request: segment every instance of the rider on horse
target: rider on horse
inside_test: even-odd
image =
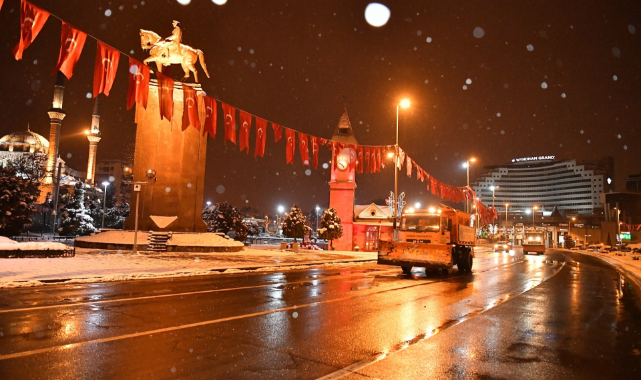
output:
[[[174,30],[172,31],[172,35],[166,38],[165,41],[168,42],[172,42],[174,43],[176,47],[177,55],[180,56],[181,54],[181,50],[182,32],[180,26],[180,22],[175,20],[174,20],[172,24],[174,26]],[[168,50],[168,55],[166,56],[169,56],[169,47]]]

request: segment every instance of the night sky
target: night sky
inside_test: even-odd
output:
[[[548,155],[569,159],[597,159],[607,155],[615,157],[615,188],[624,190],[626,176],[641,172],[641,106],[641,1],[584,1],[380,1],[392,11],[388,24],[378,28],[368,25],[363,14],[369,1],[325,0],[321,1],[231,0],[221,7],[210,0],[193,0],[185,6],[174,0],[116,1],[98,0],[34,0],[33,3],[141,61],[149,55],[140,48],[138,30],[150,29],[165,37],[171,35],[173,19],[181,21],[184,43],[204,51],[211,79],[197,65],[204,90],[211,96],[263,118],[312,135],[330,138],[342,113],[345,103],[358,142],[369,145],[394,144],[396,105],[403,96],[412,99],[412,108],[400,112],[400,146],[429,173],[448,185],[465,186],[465,170],[460,166],[469,156],[478,158],[471,175],[482,174],[482,166],[506,163],[517,157]],[[285,142],[274,143],[270,127],[265,158],[253,159],[254,133],[250,138],[250,155],[240,153],[235,145],[224,146],[219,122],[217,140],[209,140],[205,200],[230,202],[240,207],[247,205],[273,215],[279,203],[288,206],[297,201],[305,211],[316,205],[327,206],[329,170],[304,168],[297,151],[294,166],[285,164]],[[33,130],[49,139],[49,119],[46,112],[51,105],[55,76],[51,76],[59,51],[61,22],[52,17],[19,62],[10,54],[19,37],[19,0],[6,0],[0,12],[0,71],[1,135],[25,129],[28,122]],[[62,125],[61,155],[70,166],[85,172],[89,145],[83,133],[90,125],[94,100],[85,96],[91,91],[96,42],[89,37],[73,77],[66,85],[64,106],[67,116]],[[127,60],[123,55],[111,96],[102,99],[101,140],[97,159],[133,159],[135,132],[134,113],[126,110]],[[380,173],[357,175],[356,204],[365,204],[388,195],[393,186],[393,172],[389,167]],[[421,183],[401,175],[400,186],[410,203],[437,204]],[[175,80],[182,78],[182,70],[175,65],[170,71]],[[320,161],[327,162],[332,156],[322,147]]]

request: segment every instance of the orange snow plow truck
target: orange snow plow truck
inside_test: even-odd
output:
[[[448,207],[442,207],[423,210],[404,211],[399,219],[399,242],[379,240],[378,264],[393,265],[400,266],[405,274],[410,274],[412,267],[423,267],[427,270],[439,269],[448,274],[453,271],[453,265],[457,266],[459,271],[471,271],[473,265],[474,249],[476,242],[475,228],[471,226],[471,215]]]

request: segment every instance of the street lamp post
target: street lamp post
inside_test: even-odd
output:
[[[506,215],[505,224],[505,230],[507,236],[507,232],[508,216],[508,209],[509,205],[507,202],[505,205],[505,217]]]
[[[533,230],[535,227],[535,212],[538,208],[537,206],[533,206],[532,208],[533,220]]]
[[[133,187],[136,194],[136,206],[134,224],[134,234],[133,253],[137,255],[137,250],[138,246],[137,242],[138,232],[139,210],[139,198],[142,186],[147,184],[152,183],[151,181],[156,178],[156,171],[153,169],[148,169],[146,172],[146,177],[150,182],[132,182]]]
[[[467,160],[465,165],[467,174],[467,186],[469,192],[470,183],[469,172],[470,165],[470,162],[475,162],[476,159],[475,158],[471,158]],[[469,196],[466,196],[466,212],[469,213]]]
[[[106,181],[101,183],[103,185],[105,189],[104,191],[103,208],[102,221],[101,225],[101,229],[104,229],[104,225],[106,209],[106,203],[107,191],[107,187],[109,184],[110,183]]]
[[[396,111],[396,133],[394,169],[394,192],[393,215],[393,221],[394,241],[398,241],[398,232],[397,228],[398,210],[398,166],[397,168],[399,157],[399,111],[400,107],[407,108],[410,106],[410,99],[403,99],[397,104]]]
[[[619,207],[615,207],[614,209],[616,210],[617,214],[617,231],[616,244],[620,246],[619,241],[621,235],[620,230],[620,211]]]
[[[284,206],[280,205],[277,208],[278,213],[277,216],[277,224],[276,229],[277,229],[276,233],[279,235],[280,235],[279,230],[281,224],[280,219],[280,214],[284,212]]]
[[[499,186],[491,186],[490,189],[492,192],[492,209],[493,213],[492,226],[492,237],[494,240],[495,230],[494,226],[495,220],[495,213],[496,215],[495,208],[495,190],[499,188]]]
[[[319,215],[320,207],[317,205],[315,209],[316,211],[316,230],[318,230],[319,226],[319,219],[318,221]]]

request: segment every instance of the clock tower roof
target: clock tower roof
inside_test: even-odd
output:
[[[345,144],[359,145],[355,138],[351,124],[348,117],[346,107],[343,113],[339,120],[338,124],[334,132],[333,136],[331,140],[337,142]]]

